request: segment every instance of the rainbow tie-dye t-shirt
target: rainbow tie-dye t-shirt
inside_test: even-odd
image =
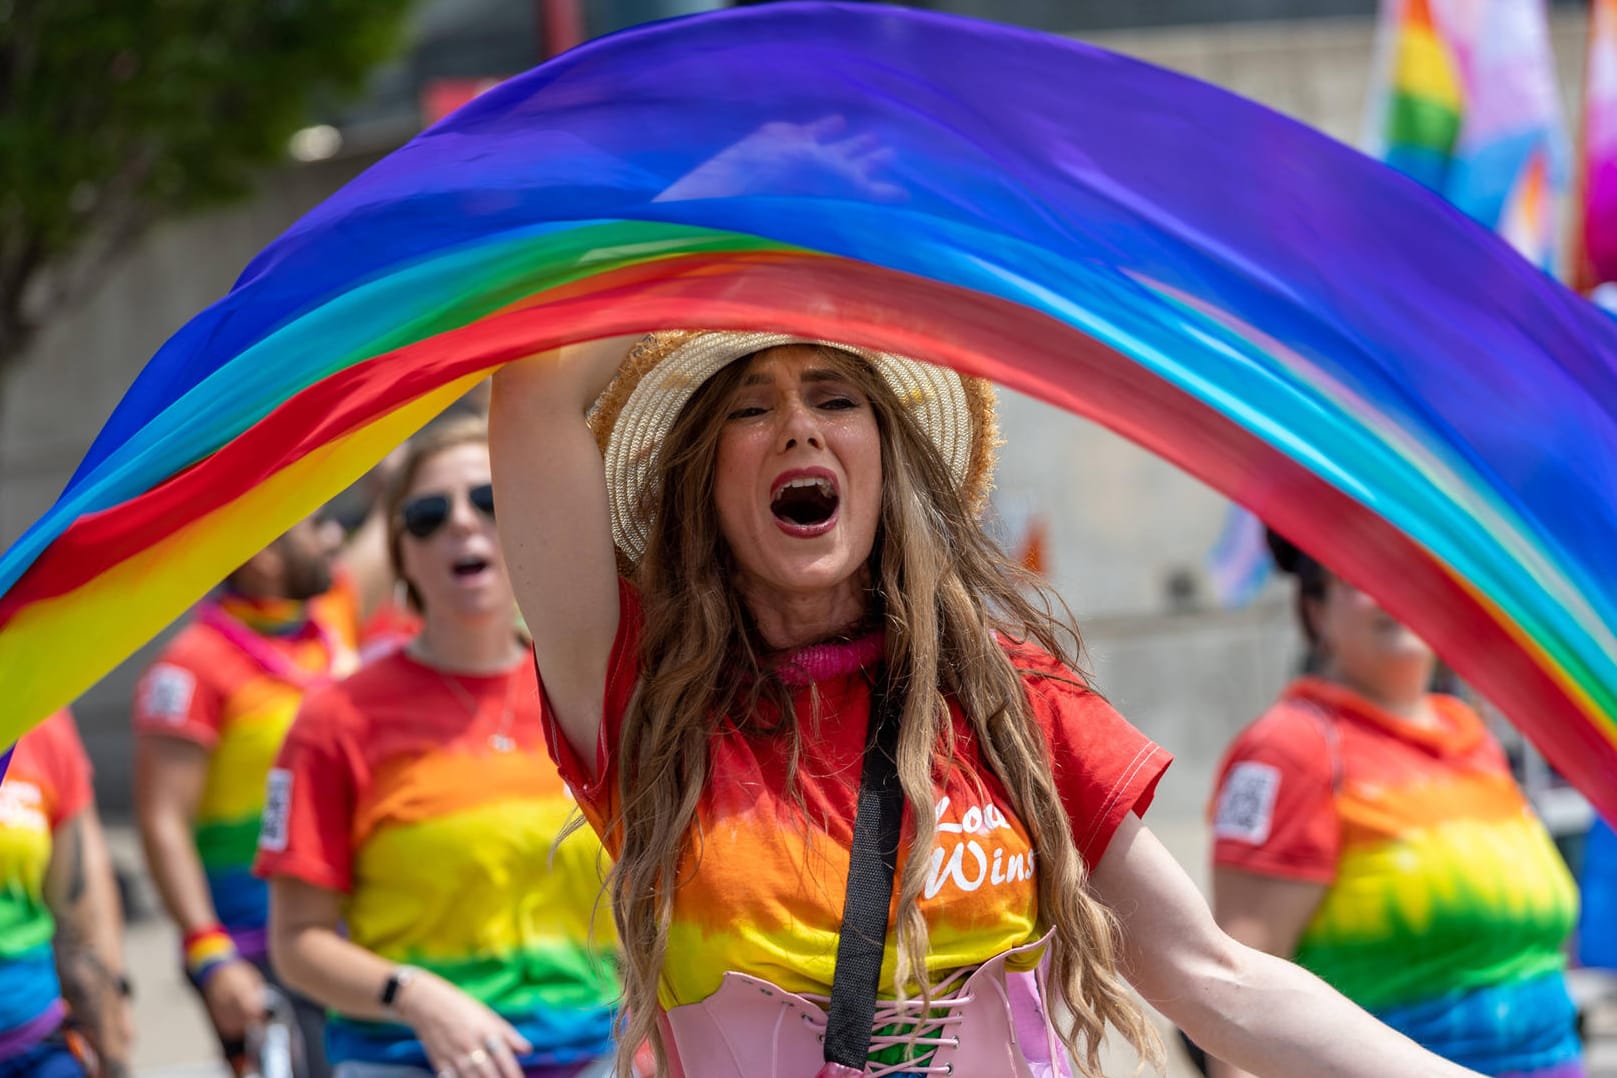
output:
[[[400,652],[378,659],[344,682],[311,694],[288,735],[271,777],[257,869],[262,876],[288,876],[344,894],[343,917],[349,940],[383,957],[433,971],[499,1013],[535,1046],[526,1067],[561,1066],[611,1052],[618,987],[610,906],[601,890],[606,865],[599,842],[586,827],[554,845],[577,806],[545,750],[532,657],[502,675],[449,675]],[[327,1025],[327,1055],[332,1060],[427,1066],[426,1054],[408,1027],[357,1021],[335,1014]]]
[[[1295,959],[1382,1020],[1438,1054],[1485,1074],[1578,1075],[1580,1050],[1564,976],[1564,948],[1577,917],[1577,894],[1568,871],[1511,777],[1502,752],[1477,715],[1456,698],[1431,697],[1437,725],[1420,725],[1392,716],[1338,685],[1304,678],[1290,686],[1278,704],[1240,735],[1224,762],[1212,812],[1216,866],[1326,885],[1324,897],[1298,942]]]
[[[727,971],[756,975],[792,992],[827,996],[833,982],[871,698],[869,672],[883,652],[878,638],[865,666],[798,680],[793,703],[803,732],[800,755],[794,758],[784,736],[723,726],[712,742],[707,779],[696,810],[701,855],[689,857],[676,890],[659,1000],[665,1009],[703,1001],[719,989]],[[1007,792],[982,761],[973,729],[952,700],[955,766],[939,779],[934,806],[936,833],[919,905],[929,929],[928,966],[934,981],[1040,937],[1035,850]],[[1051,657],[1030,648],[1012,654],[1050,749],[1056,788],[1070,819],[1079,854],[1093,867],[1126,817],[1145,811],[1171,758]],[[617,751],[623,721],[638,681],[641,608],[632,587],[620,584],[620,628],[609,659],[600,757],[588,770],[556,728],[547,731],[563,774],[574,785],[587,819],[612,845],[618,793]],[[890,996],[896,964],[896,941],[888,938],[879,990]],[[906,818],[898,870],[901,875],[914,828]],[[814,650],[858,648],[859,642]],[[823,665],[804,659],[804,671]],[[770,728],[767,717],[752,728]]]
[[[45,900],[45,881],[56,829],[91,803],[91,768],[71,717],[64,711],[53,716],[19,740],[0,790],[0,1059],[11,1058],[42,1040],[59,1026],[64,1015],[52,944],[56,925]]]
[[[351,594],[341,589],[308,603],[292,630],[277,634],[258,632],[234,614],[250,615],[241,602],[224,601],[181,631],[136,685],[133,724],[139,735],[174,737],[192,741],[209,750],[208,772],[192,826],[217,917],[244,956],[261,959],[266,953],[267,887],[251,873],[270,768],[308,687],[352,671],[356,661],[356,614]]]

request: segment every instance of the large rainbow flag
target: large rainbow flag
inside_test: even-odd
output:
[[[10,740],[97,679],[254,551],[356,477],[460,392],[502,364],[571,341],[667,326],[769,328],[928,357],[1095,418],[1251,507],[1420,631],[1608,813],[1617,814],[1617,416],[1617,324],[1517,256],[1502,240],[1379,163],[1274,112],[1200,82],[1071,41],[942,15],[861,5],[773,4],[650,25],[585,45],[484,95],[371,168],[268,246],[229,293],[176,334],[136,380],[54,507],[0,560],[0,680],[8,694],[0,737]]]
[[[1380,60],[1372,81],[1366,149],[1439,193],[1480,222],[1505,234],[1523,256],[1554,273],[1560,258],[1558,235],[1570,154],[1559,100],[1544,0],[1382,0],[1380,30]]]

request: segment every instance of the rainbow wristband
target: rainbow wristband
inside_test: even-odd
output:
[[[240,958],[234,942],[221,926],[216,925],[186,934],[184,942],[184,961],[186,974],[195,987],[201,990],[205,988],[207,982],[218,970]]]

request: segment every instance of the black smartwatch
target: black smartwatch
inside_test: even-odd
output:
[[[396,1001],[403,988],[421,972],[415,967],[404,964],[395,967],[388,977],[378,997],[380,1005],[390,1013],[395,1012]]]

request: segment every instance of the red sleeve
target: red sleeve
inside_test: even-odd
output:
[[[1099,862],[1119,826],[1130,812],[1143,816],[1172,757],[1130,724],[1101,697],[1078,683],[1076,676],[1042,655],[1042,662],[1030,663],[1025,655],[1015,657],[1019,668],[1036,667],[1023,675],[1033,709],[1050,746],[1054,778],[1073,831],[1078,850],[1091,869]]]
[[[352,882],[352,829],[357,800],[358,775],[345,733],[348,714],[347,698],[340,685],[315,692],[307,697],[285,739],[269,776],[254,873],[262,877],[290,876],[324,889],[348,893]]]
[[[552,718],[553,711],[545,694],[541,671],[540,688],[547,745],[560,774],[599,833],[615,813],[611,803],[617,788],[615,766],[623,720],[639,680],[639,649],[643,626],[643,615],[638,595],[631,584],[620,577],[618,584],[620,612],[618,630],[609,656],[599,741],[596,748],[594,779]]]
[[[81,812],[93,802],[91,765],[75,723],[70,713],[64,709],[51,717],[34,732],[47,742],[40,758],[53,789],[49,820],[52,829]]]
[[[187,629],[142,676],[135,689],[133,713],[134,728],[137,734],[155,734],[183,738],[211,749],[217,741],[220,730],[223,696],[220,692],[198,638]]]
[[[1210,811],[1214,844],[1213,865],[1279,878],[1326,884],[1334,882],[1340,850],[1340,825],[1334,802],[1332,748],[1314,716],[1282,703],[1239,735],[1221,766]]]

